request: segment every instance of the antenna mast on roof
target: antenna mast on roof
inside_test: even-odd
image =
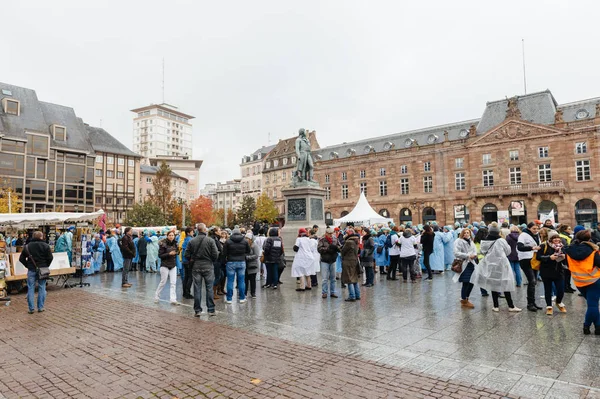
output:
[[[523,72],[524,90],[524,94],[527,94],[526,77],[525,58],[525,52],[524,37],[522,40],[522,54],[523,68]]]
[[[163,56],[162,63],[162,102],[164,105],[165,101],[165,88],[164,84],[165,72],[165,61]]]

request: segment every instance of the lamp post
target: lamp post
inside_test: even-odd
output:
[[[417,224],[421,224],[422,220],[421,219],[421,211],[423,204],[424,203],[420,203],[414,202],[413,203],[411,206],[411,207],[413,210],[417,210],[418,214]]]

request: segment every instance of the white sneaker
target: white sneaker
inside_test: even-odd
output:
[[[498,307],[494,307],[493,306],[492,311],[497,312],[499,312],[499,308]]]
[[[173,301],[169,303],[171,303],[171,305],[181,305],[181,303],[177,301]]]
[[[225,303],[228,304],[232,304],[232,301],[230,300],[225,300]]]
[[[241,300],[240,299],[239,303],[242,304],[247,302],[247,300],[245,299]]]
[[[159,303],[159,299],[157,298],[155,298],[154,301],[154,303]]]
[[[509,312],[521,312],[522,310],[523,309],[516,307],[512,307],[514,308],[509,308]]]

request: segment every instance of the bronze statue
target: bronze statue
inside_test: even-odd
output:
[[[311,154],[311,145],[306,133],[305,129],[299,129],[299,136],[296,140],[295,145],[295,149],[297,158],[297,162],[295,174],[295,181],[300,182],[304,181],[309,182],[315,182],[313,179],[313,174],[314,170],[313,161]]]

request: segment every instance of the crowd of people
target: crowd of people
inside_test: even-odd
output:
[[[439,226],[435,223],[415,226],[409,223],[402,225],[327,227],[321,235],[318,226],[300,228],[293,249],[291,276],[296,278],[296,292],[307,292],[319,286],[317,274],[321,273],[321,298],[339,298],[343,289],[347,289],[346,302],[361,301],[361,291],[374,286],[376,273],[390,281],[402,279],[404,283],[431,282],[436,275],[452,270],[454,281],[461,284],[460,305],[468,310],[476,307],[470,300],[474,287],[478,287],[482,296],[492,296],[492,311],[500,312],[500,298],[506,299],[509,312],[521,312],[512,299],[517,288],[527,284],[527,310],[534,312],[544,309],[536,301],[536,286],[540,280],[544,288],[545,313],[553,316],[555,308],[562,314],[568,313],[563,300],[565,294],[578,292],[588,301],[584,324],[584,333],[589,335],[592,324],[596,335],[600,335],[600,255],[596,243],[600,242],[600,228],[589,230],[581,226],[556,225],[550,220],[543,222],[537,220],[526,225],[491,224],[479,223]],[[94,262],[89,273],[98,273],[105,261],[107,273],[122,270],[122,288],[131,288],[128,278],[129,270],[160,274],[160,282],[155,293],[155,302],[169,281],[171,304],[178,305],[176,290],[177,275],[182,278],[183,298],[194,299],[195,316],[202,314],[202,292],[204,287],[207,312],[215,315],[215,301],[224,295],[226,304],[231,304],[236,290],[239,303],[245,303],[248,298],[256,298],[257,282],[266,279],[262,289],[277,289],[282,284],[280,277],[286,266],[286,254],[279,228],[259,225],[246,228],[237,226],[232,230],[198,224],[195,229],[190,227],[180,232],[166,229],[161,232],[145,231],[139,235],[129,227],[121,232],[117,229],[96,234],[90,244]],[[57,250],[69,251],[69,229],[57,241]],[[35,270],[31,259],[37,256],[33,253],[24,257],[22,262]],[[65,249],[58,244],[62,239]]]

